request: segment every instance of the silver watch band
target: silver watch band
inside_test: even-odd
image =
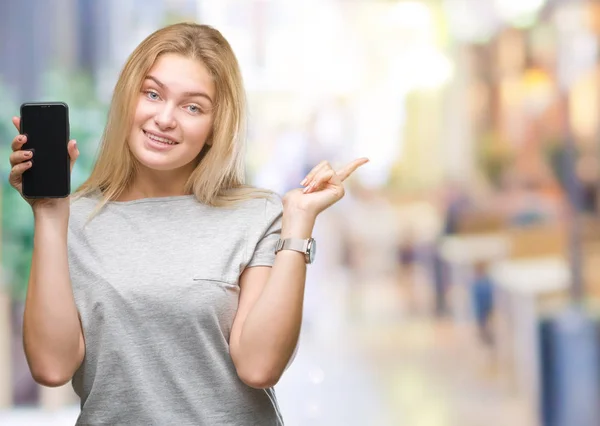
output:
[[[316,247],[315,244],[315,240],[312,238],[307,239],[291,238],[287,238],[285,239],[281,239],[277,242],[275,250],[275,255],[282,250],[291,250],[299,252],[304,254],[305,262],[307,264],[311,264],[314,260]]]
[[[291,250],[300,252],[306,254],[308,247],[309,239],[288,238],[286,239],[280,239],[277,243],[275,250],[275,254],[282,250]]]

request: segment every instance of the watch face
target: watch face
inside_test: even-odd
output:
[[[308,248],[309,262],[309,263],[313,263],[316,253],[316,241],[313,239],[312,238]]]

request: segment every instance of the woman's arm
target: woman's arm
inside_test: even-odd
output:
[[[242,274],[240,282],[241,291],[238,309],[230,337],[230,352],[240,378],[248,385],[257,388],[268,388],[277,383],[293,354],[297,343],[301,327],[306,269],[304,254],[286,250],[278,253],[272,268],[262,267],[249,268]],[[350,163],[338,171],[334,171],[327,161],[323,161],[314,168],[301,183],[304,189],[298,188],[290,191],[283,197],[283,212],[281,238],[310,238],[318,214],[341,199],[345,193],[342,182],[359,167],[369,161],[365,157]]]
[[[35,223],[34,246],[24,314],[23,340],[26,357],[34,380],[43,385],[52,387],[63,385],[70,380],[84,358],[85,348],[82,330],[74,300],[69,273],[67,251],[68,212],[57,212],[56,209],[42,205],[34,209]],[[70,209],[67,203],[63,209]]]
[[[304,254],[289,250],[283,250],[278,253],[272,267],[254,267],[245,269],[240,279],[240,299],[230,338],[230,352],[239,376],[244,383],[255,388],[267,388],[276,384],[290,361],[297,344],[301,327],[306,269]],[[316,216],[299,211],[284,209],[281,238],[311,238]]]
[[[70,198],[48,199],[29,199],[23,198],[31,205],[34,215],[34,244],[24,313],[23,342],[26,358],[35,381],[45,386],[58,386],[68,382],[83,360],[85,349],[83,336],[70,282],[67,249],[67,234],[70,211]],[[26,135],[19,135],[13,139],[9,160],[12,168],[9,177],[9,184],[22,195],[22,178],[24,171],[30,168],[35,158],[23,147],[27,140]],[[71,161],[70,165],[71,169],[79,155],[75,140],[70,140],[67,147]],[[13,117],[13,126],[20,132],[20,117]]]

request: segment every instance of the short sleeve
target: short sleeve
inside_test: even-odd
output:
[[[281,234],[283,210],[281,199],[275,196],[266,199],[265,208],[265,220],[259,232],[259,237],[258,241],[254,247],[249,247],[249,251],[253,248],[253,252],[249,261],[246,267],[263,266],[272,266],[275,259],[275,248]]]

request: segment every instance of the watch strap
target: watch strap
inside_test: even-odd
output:
[[[282,250],[291,250],[300,252],[304,254],[307,254],[309,239],[289,238],[284,239],[279,239],[276,245],[275,254]]]

